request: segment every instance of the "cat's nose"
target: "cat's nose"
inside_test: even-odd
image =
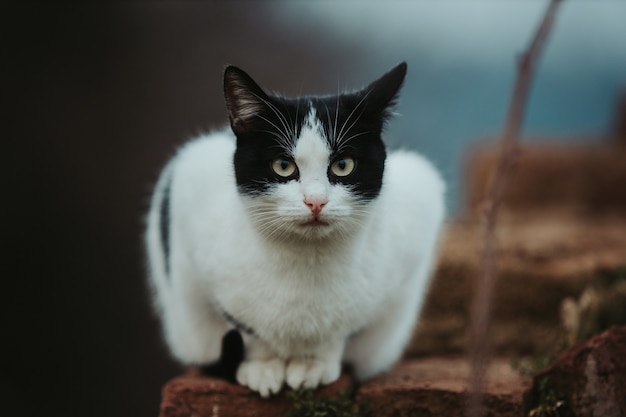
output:
[[[319,215],[323,208],[328,202],[326,199],[318,198],[305,198],[304,203],[307,205],[314,215]]]

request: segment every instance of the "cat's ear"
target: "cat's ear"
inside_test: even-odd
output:
[[[269,98],[259,85],[246,73],[242,70],[234,66],[229,66],[225,69],[224,76],[224,94],[230,122],[232,128],[235,133],[241,133],[249,129],[255,118],[266,109]]]
[[[357,98],[363,102],[365,106],[365,110],[369,116],[378,119],[382,125],[391,114],[397,99],[399,91],[403,83],[407,70],[407,66],[406,62],[402,62],[390,70],[379,78],[357,93]]]

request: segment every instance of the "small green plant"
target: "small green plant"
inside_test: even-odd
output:
[[[294,404],[293,410],[288,417],[371,417],[368,409],[363,405],[357,405],[349,395],[344,394],[337,398],[314,398],[312,390],[303,390],[293,391],[287,391],[287,397],[293,400]]]
[[[617,268],[598,271],[578,299],[568,298],[563,301],[561,308],[561,316],[569,343],[574,344],[588,339],[594,335],[600,333],[613,325],[621,325],[626,324],[626,266],[621,266]]]
[[[575,417],[570,408],[564,400],[562,396],[556,393],[549,378],[545,377],[540,380],[538,384],[539,398],[538,405],[529,411],[527,417]]]

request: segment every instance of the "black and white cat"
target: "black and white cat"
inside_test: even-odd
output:
[[[444,183],[432,165],[416,153],[396,151],[387,156],[381,135],[406,73],[406,63],[402,63],[362,90],[337,95],[288,98],[267,94],[243,71],[230,65],[224,72],[224,90],[231,128],[202,136],[186,144],[163,170],[153,195],[145,238],[155,302],[162,318],[166,340],[174,356],[185,364],[210,365],[225,357],[244,359],[234,369],[236,380],[265,396],[278,392],[285,383],[296,390],[331,383],[339,377],[342,363],[350,364],[361,381],[388,369],[397,361],[410,337],[427,288],[438,236],[444,217]]]

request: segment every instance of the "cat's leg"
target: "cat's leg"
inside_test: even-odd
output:
[[[166,340],[174,356],[185,364],[202,366],[211,364],[219,360],[222,347],[222,337],[233,327],[212,306],[208,300],[200,296],[200,292],[183,291],[178,288],[171,288],[164,300],[163,318]]]
[[[394,302],[389,304],[382,315],[367,327],[349,339],[345,350],[344,361],[352,365],[357,379],[361,381],[369,378],[379,373],[389,370],[401,356],[407,343],[412,335],[414,327],[421,304],[421,299],[416,292],[409,289],[401,294]]]
[[[312,389],[316,388],[320,385],[330,384],[339,378],[341,371],[341,360],[345,346],[345,339],[341,338],[316,350],[313,355],[301,357],[295,357],[289,360],[286,371],[286,381],[289,386],[294,389],[301,389],[299,388]]]
[[[200,368],[203,374],[224,379],[232,383],[236,383],[236,372],[244,357],[244,352],[243,339],[240,332],[236,329],[232,329],[223,336],[222,341],[220,359],[217,362],[201,365]]]
[[[285,380],[285,360],[279,357],[262,341],[255,334],[243,334],[245,349],[245,359],[238,368],[236,378],[239,383],[257,392],[263,397],[267,398],[272,394],[277,394],[281,389]]]

